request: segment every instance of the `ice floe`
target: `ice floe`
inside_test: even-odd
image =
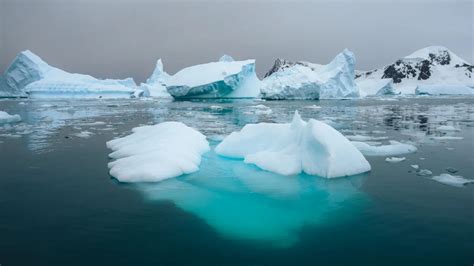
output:
[[[407,159],[404,157],[389,157],[384,160],[387,162],[392,163],[396,163],[401,162]]]
[[[2,111],[0,111],[0,124],[4,124],[20,122],[21,120],[21,119],[20,115],[17,114],[11,115],[6,112]]]
[[[354,141],[351,142],[361,151],[362,154],[369,156],[389,156],[405,154],[412,153],[417,151],[416,147],[410,144],[401,143],[397,141],[390,140],[388,145],[373,146],[364,142]]]
[[[445,173],[442,174],[438,176],[433,176],[432,179],[438,182],[448,185],[457,187],[461,187],[471,183],[474,183],[474,180],[470,179],[467,179],[461,176],[456,176]]]
[[[209,144],[204,135],[180,122],[164,122],[156,125],[137,127],[132,130],[133,133],[127,136],[109,141],[106,146],[114,152],[109,154],[109,157],[116,160],[109,162],[110,174],[122,182],[155,182],[198,171],[202,154],[209,151]]]

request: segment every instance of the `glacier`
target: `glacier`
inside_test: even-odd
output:
[[[234,158],[243,158],[245,163],[254,164],[262,169],[284,175],[295,175],[303,172],[310,175],[315,175],[327,178],[331,178],[354,175],[370,171],[370,164],[351,142],[335,129],[323,122],[311,119],[307,122],[302,120],[297,110],[291,123],[276,124],[275,123],[246,124],[240,132],[234,132],[225,138],[215,149],[216,153],[222,156]]]
[[[136,85],[132,78],[122,79],[98,79],[88,75],[69,73],[49,65],[38,56],[28,50],[18,54],[14,60],[5,72],[1,81],[0,96],[9,97],[21,97],[28,96],[34,98],[130,98],[136,91]]]
[[[262,82],[261,91],[261,98],[274,100],[293,99],[330,99],[353,98],[359,97],[359,90],[354,81],[355,73],[355,57],[353,53],[347,49],[340,53],[328,64],[323,66],[315,64],[302,63],[290,64],[279,60],[275,63],[285,67],[274,66],[267,76]]]
[[[140,90],[143,90],[143,96],[147,97],[166,98],[171,98],[171,95],[167,92],[166,85],[171,76],[163,70],[163,64],[161,59],[158,59],[154,70],[150,77],[147,79],[145,83],[141,83],[139,87]]]
[[[182,69],[178,72],[170,77],[167,86],[167,90],[174,98],[256,98],[259,94],[260,81],[256,75],[255,70],[255,60],[234,61],[230,56],[223,56],[218,62],[214,62],[196,65]]]
[[[198,171],[202,155],[210,150],[209,144],[205,136],[195,129],[191,128],[180,122],[165,122],[150,126],[145,126],[133,128],[132,133],[133,134],[106,142],[107,147],[113,151],[108,156],[115,160],[108,164],[110,171],[110,175],[114,177],[121,182],[156,182],[186,174],[192,173]]]

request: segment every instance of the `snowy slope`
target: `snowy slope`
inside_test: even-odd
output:
[[[259,91],[260,81],[257,77],[255,71],[255,60],[234,61],[230,56],[223,56],[220,61],[196,65],[185,68],[171,76],[167,84],[167,90],[174,98],[218,98],[222,97],[239,98],[252,98],[258,96]]]
[[[462,86],[474,87],[473,74],[472,76],[473,66],[469,63],[462,59],[445,47],[437,46],[431,46],[419,50],[403,58],[398,60],[394,63],[379,69],[363,72],[359,72],[356,76],[356,80],[377,80],[389,78],[393,80],[393,87],[399,92],[406,94],[414,94],[417,86],[422,85],[439,85],[447,87]]]
[[[60,69],[50,66],[39,57],[29,50],[19,53],[10,66],[4,73],[0,91],[0,96],[24,96],[28,95],[31,97],[53,97],[68,98],[72,97],[87,98],[129,98],[136,90],[136,85],[132,78],[121,80],[109,79],[101,80],[88,75],[69,73]]]
[[[261,97],[265,99],[281,100],[284,99],[335,99],[359,97],[359,90],[354,81],[355,71],[354,73],[355,62],[355,58],[353,53],[346,49],[339,54],[327,65],[321,65],[304,62],[292,63],[278,59],[273,67],[262,81],[261,93]]]

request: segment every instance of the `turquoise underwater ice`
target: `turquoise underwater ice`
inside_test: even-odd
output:
[[[357,215],[369,201],[365,194],[359,190],[368,174],[343,178],[329,179],[302,174],[293,176],[284,176],[261,170],[253,165],[245,164],[240,160],[230,159],[219,156],[212,150],[204,155],[200,171],[187,175],[157,183],[146,183],[131,185],[142,191],[148,200],[160,202],[165,201],[171,201],[178,207],[200,218],[225,238],[261,242],[278,247],[287,247],[297,243],[302,227],[332,224],[336,225]],[[211,143],[213,149],[216,143]]]

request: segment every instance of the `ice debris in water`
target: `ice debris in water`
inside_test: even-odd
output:
[[[20,122],[21,120],[21,119],[20,115],[16,114],[14,115],[10,115],[9,113],[2,111],[0,111],[0,124],[6,124]]]
[[[92,132],[88,131],[82,131],[82,132],[74,134],[74,136],[81,138],[88,138],[92,136],[93,134]]]
[[[427,169],[421,169],[417,171],[417,175],[422,176],[428,176],[432,175],[432,171],[431,171]]]
[[[401,162],[407,159],[404,157],[389,157],[384,160],[387,162],[392,163],[396,163]]]
[[[420,169],[419,168],[419,165],[415,164],[410,166],[412,167],[412,168],[416,170]]]
[[[397,141],[389,140],[390,145],[372,146],[364,142],[354,141],[351,142],[365,155],[370,156],[389,156],[405,154],[412,153],[417,151],[416,147],[410,144],[401,143]]]
[[[457,187],[461,187],[471,183],[474,183],[474,180],[470,179],[467,179],[461,176],[456,176],[445,173],[442,174],[438,176],[433,176],[432,179],[438,182],[448,185]]]
[[[110,174],[122,182],[154,182],[198,171],[201,160],[201,156],[210,149],[209,144],[205,136],[196,130],[179,122],[165,122],[156,125],[137,127],[133,129],[130,135],[107,142],[107,147],[114,151],[108,155],[115,161],[109,162]]]
[[[460,131],[460,130],[452,126],[444,125],[440,126],[436,128],[438,131]]]
[[[329,178],[353,175],[366,172],[371,169],[370,165],[361,153],[355,148],[353,144],[339,132],[330,126],[320,121],[311,119],[307,122],[303,121],[296,110],[291,123],[278,124],[272,123],[247,124],[241,131],[233,133],[224,139],[216,148],[216,152],[224,157],[243,158],[244,162],[254,164],[262,169],[284,175],[293,175],[303,173]]]

